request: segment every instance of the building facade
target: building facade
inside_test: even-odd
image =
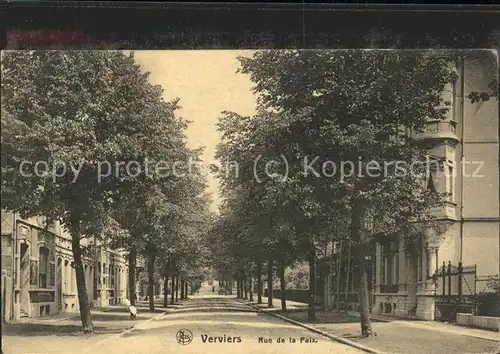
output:
[[[485,102],[472,102],[468,97],[471,92],[492,92],[488,84],[498,76],[498,58],[490,51],[484,51],[465,56],[453,64],[459,80],[449,85],[444,95],[451,104],[447,119],[429,122],[426,131],[414,137],[427,148],[437,167],[432,172],[427,186],[447,195],[444,207],[431,210],[432,214],[437,217],[438,223],[430,229],[416,224],[413,233],[403,234],[383,235],[373,246],[371,270],[371,313],[429,320],[436,320],[436,297],[443,292],[443,283],[435,280],[444,265],[456,270],[460,263],[464,269],[474,270],[474,276],[464,280],[465,285],[461,286],[464,295],[472,295],[484,290],[485,282],[478,283],[476,278],[499,275],[500,220],[499,215],[499,119],[498,100],[492,98]],[[353,311],[357,308],[356,271],[350,279],[345,266],[335,266],[325,278],[325,307],[332,308],[336,302],[335,293],[341,288],[339,295]],[[448,289],[456,290],[458,284],[454,281]],[[346,287],[344,278],[349,279]]]
[[[45,218],[41,217],[22,219],[16,214],[2,210],[1,219],[2,261],[2,319],[6,321],[19,319],[23,317],[37,317],[66,312],[79,312],[76,278],[71,248],[71,236],[58,221],[45,229]],[[102,307],[122,303],[127,296],[128,272],[128,262],[122,253],[99,244],[93,237],[81,241],[83,251],[83,263],[87,292],[90,304],[94,307]]]

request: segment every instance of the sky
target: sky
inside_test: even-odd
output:
[[[160,51],[134,51],[134,57],[143,70],[150,72],[150,81],[154,84],[160,85],[164,90],[164,99],[169,101],[180,97],[178,115],[191,122],[186,133],[189,147],[194,148],[204,147],[203,160],[207,165],[216,162],[214,157],[217,144],[220,142],[220,135],[217,129],[216,125],[222,111],[227,110],[233,111],[242,115],[254,115],[256,105],[256,98],[251,90],[253,85],[246,74],[235,73],[240,66],[237,56],[250,56],[253,52],[249,50],[189,50],[183,51],[175,50],[164,50]],[[212,196],[213,201],[211,209],[216,212],[218,203],[218,180],[212,175],[208,175],[208,186],[207,190]]]

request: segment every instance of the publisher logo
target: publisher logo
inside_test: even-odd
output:
[[[192,342],[193,338],[193,335],[191,331],[187,329],[181,329],[177,332],[176,337],[176,339],[178,343],[182,345],[186,345]]]

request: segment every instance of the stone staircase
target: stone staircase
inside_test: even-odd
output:
[[[29,315],[25,310],[21,309],[20,312],[20,318],[28,318],[29,316]]]

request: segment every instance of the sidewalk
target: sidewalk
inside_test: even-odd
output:
[[[494,341],[500,340],[500,333],[476,328],[472,328],[444,322],[430,321],[412,320],[396,318],[392,316],[376,315],[370,315],[372,321],[383,322],[396,322],[403,326],[408,326],[416,328],[421,328],[457,334],[472,337]],[[356,312],[349,312],[349,314],[358,318],[360,317]]]
[[[138,313],[136,321],[129,320],[128,308],[124,305],[116,305],[91,309],[92,319],[95,333],[91,334],[82,334],[81,329],[81,322],[79,312],[74,312],[38,318],[28,318],[2,325],[2,349],[4,353],[12,354],[43,353],[74,353],[82,351],[89,346],[130,329],[142,322],[162,314],[168,310],[163,307],[163,301],[155,300],[155,312],[151,313],[147,302],[141,301],[137,302]]]
[[[281,312],[281,299],[273,298],[273,307],[271,308],[268,307],[268,301],[267,297],[262,297],[262,304],[257,304],[257,297],[255,294],[253,301],[239,299],[246,303],[258,307],[264,311],[269,312]],[[287,311],[294,312],[303,311],[307,311],[308,304],[304,303],[287,300],[286,305]],[[321,309],[318,305],[316,309]]]
[[[406,353],[411,354],[434,353],[497,353],[499,348],[498,342],[500,338],[498,333],[477,329],[472,329],[438,322],[401,320],[384,316],[371,316],[373,330],[377,335],[372,338],[361,338],[360,333],[360,325],[357,313],[340,313],[317,310],[315,321],[307,321],[307,304],[290,302],[290,307],[298,310],[282,312],[278,306],[277,314],[307,325],[331,335],[349,340],[380,352],[389,353]],[[277,301],[279,307],[280,299],[274,299],[273,304]],[[263,302],[267,305],[267,298],[263,298]]]

